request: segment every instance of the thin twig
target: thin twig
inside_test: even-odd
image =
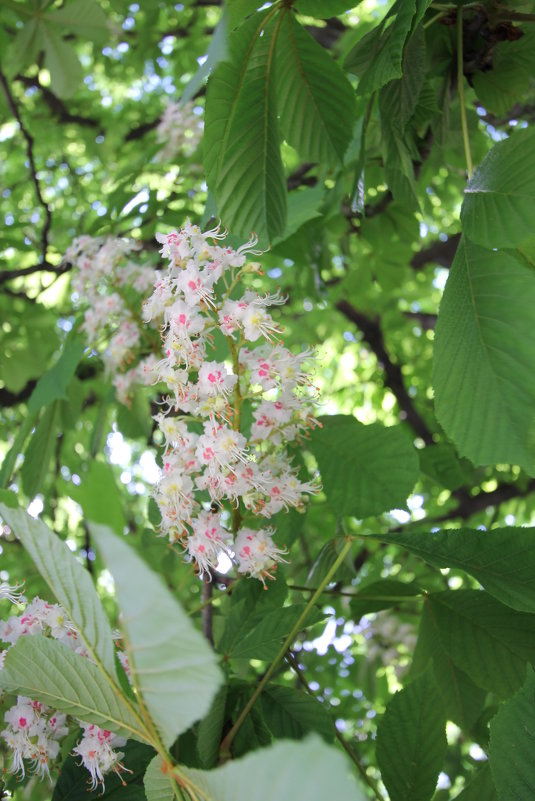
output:
[[[214,643],[213,638],[212,615],[213,609],[212,603],[213,587],[212,577],[209,572],[203,576],[202,592],[202,596],[203,607],[201,611],[202,629],[203,634],[208,641],[213,647]]]
[[[38,177],[34,156],[34,140],[23,122],[17,105],[5,76],[0,69],[0,83],[4,91],[10,109],[18,124],[26,143],[26,148],[31,176],[34,186],[37,199],[45,213],[45,219],[41,235],[41,256],[43,264],[47,262],[48,238],[52,220],[52,213],[49,206],[44,199]]]

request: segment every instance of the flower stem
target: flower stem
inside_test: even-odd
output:
[[[468,131],[465,102],[464,91],[463,56],[463,10],[460,5],[457,10],[457,80],[461,120],[462,133],[468,178],[472,177],[473,168]]]
[[[302,628],[305,620],[318,599],[344,560],[351,547],[353,541],[353,537],[345,537],[346,541],[336,560],[308,602],[305,608],[292,629],[284,641],[279,651],[259,683],[231,729],[221,744],[220,751],[220,760],[225,761],[230,758],[230,747],[235,737],[253,706],[285,655],[298,633]]]

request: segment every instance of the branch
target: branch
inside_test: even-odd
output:
[[[445,241],[438,240],[415,254],[410,262],[410,266],[416,270],[421,270],[429,263],[434,263],[446,268],[450,268],[452,262],[456,252],[461,234],[456,234],[451,236]]]
[[[35,78],[31,78],[23,75],[19,75],[15,78],[24,86],[30,88],[37,88],[49,109],[60,122],[65,123],[72,123],[87,127],[103,130],[103,125],[101,121],[94,118],[86,117],[80,114],[72,113],[64,103],[46,87],[45,87]]]
[[[24,268],[20,268],[12,270],[6,270],[0,271],[0,285],[10,280],[20,277],[44,271],[53,273],[58,276],[67,272],[71,269],[71,265],[65,262],[62,262],[58,265],[53,265],[45,259],[41,263]]]
[[[400,417],[408,421],[417,435],[428,445],[433,443],[433,434],[415,407],[407,391],[400,366],[392,361],[386,350],[382,331],[378,322],[369,318],[357,310],[347,300],[339,300],[336,304],[336,308],[349,320],[359,328],[365,340],[375,354],[379,364],[384,369],[384,385],[392,391],[396,398],[401,411]]]
[[[8,83],[4,74],[0,70],[0,83],[4,91],[9,107],[19,126],[21,132],[26,142],[26,148],[30,171],[38,202],[44,210],[45,214],[45,220],[41,236],[42,252],[42,262],[45,263],[47,259],[48,243],[48,238],[52,220],[51,210],[44,198],[42,194],[35,163],[33,150],[34,146],[34,140],[22,121],[19,110],[12,94]]]
[[[457,491],[453,494],[458,502],[457,508],[433,520],[433,522],[443,522],[447,520],[458,518],[466,520],[476,513],[484,510],[491,506],[496,506],[513,499],[527,496],[535,491],[535,479],[531,479],[525,487],[519,487],[517,483],[507,483],[501,484],[494,490],[490,492],[481,492],[477,495],[469,495],[467,490],[463,489]]]

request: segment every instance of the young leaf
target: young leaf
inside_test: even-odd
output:
[[[457,666],[466,672],[479,686],[496,694],[501,698],[507,698],[519,689],[524,680],[527,661],[535,661],[535,615],[517,612],[501,604],[483,591],[471,590],[456,590],[428,595],[428,601],[443,645]]]
[[[466,186],[461,215],[464,233],[475,243],[488,248],[513,248],[533,236],[533,217],[535,213],[535,132],[530,128],[517,131],[509,138],[496,144],[479,166]]]
[[[0,504],[0,513],[26,549],[53,594],[65,609],[69,617],[77,629],[90,655],[96,662],[100,662],[111,677],[116,676],[112,632],[108,620],[89,574],[80,564],[67,546],[42,521],[33,518],[24,510],[7,508],[4,504]]]
[[[407,497],[412,490],[418,474],[418,458],[408,434],[402,426],[385,427],[380,424],[363,425],[350,415],[335,415],[321,418],[322,426],[313,432],[309,447],[317,458],[321,473],[325,493],[330,504],[341,516],[354,515],[361,518],[380,514],[393,508],[405,506]]]
[[[122,625],[127,641],[132,670],[137,687],[166,747],[170,746],[178,735],[206,714],[221,682],[221,673],[214,653],[161,580],[132,549],[105,527],[91,524],[90,530],[107,567],[114,577],[117,599],[123,614]]]
[[[0,673],[0,687],[9,692],[14,692],[42,702],[52,708],[73,716],[85,722],[92,723],[123,736],[147,741],[148,737],[143,724],[130,703],[120,694],[101,668],[86,658],[74,653],[71,649],[59,642],[40,635],[21,637],[7,653],[3,669]]]
[[[276,43],[277,62],[276,79],[281,129],[286,139],[298,152],[303,159],[316,162],[327,167],[340,165],[351,139],[355,114],[355,95],[350,83],[332,57],[304,30],[291,13],[284,13]],[[339,113],[342,107],[345,113]]]
[[[535,529],[510,527],[485,531],[465,529],[440,531],[431,533],[414,532],[410,534],[380,535],[381,541],[397,544],[440,568],[452,567],[464,570],[478,580],[488,592],[502,602],[520,611],[535,613],[535,587],[533,577],[535,573]]]
[[[535,675],[533,669],[529,666],[526,680],[520,691],[505,704],[491,722],[490,729],[490,741],[489,762],[494,782],[500,801],[515,801],[532,798],[535,794],[535,764],[533,758],[534,735],[533,730],[533,711],[535,707]]]
[[[256,14],[229,37],[229,60],[218,65],[208,84],[204,140],[205,144],[205,169],[209,188],[215,196],[222,221],[236,236],[247,236],[254,230],[264,245],[283,233],[286,220],[286,190],[281,157],[274,88],[274,44],[278,23],[266,20],[266,15]]]
[[[383,780],[392,801],[428,801],[433,796],[446,753],[447,745],[445,726],[446,721],[438,688],[430,668],[425,673],[410,683],[406,688],[395,694],[388,704],[377,730],[377,759]]]
[[[535,297],[535,273],[510,255],[482,249],[463,238],[460,243],[450,273],[440,308],[436,328],[433,376],[436,412],[440,423],[456,445],[460,454],[470,459],[475,465],[505,463],[520,464],[531,476],[535,474],[535,351],[531,346]]]
[[[365,796],[355,779],[349,763],[341,752],[330,747],[314,736],[300,743],[286,741],[247,755],[241,759],[227,763],[222,767],[209,772],[187,769],[181,770],[201,791],[207,801],[309,801],[322,801],[326,798],[332,798],[338,801],[364,801]],[[157,796],[150,796],[147,801],[160,801]],[[161,796],[161,801],[168,801],[168,796]]]

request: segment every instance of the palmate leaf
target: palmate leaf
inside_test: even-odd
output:
[[[334,415],[320,418],[323,427],[315,430],[311,436],[310,449],[317,458],[327,499],[341,516],[354,515],[362,518],[382,513],[396,507],[404,506],[418,476],[418,459],[408,433],[402,426],[385,427],[380,424],[363,425],[350,415]]]
[[[396,544],[419,556],[439,568],[451,567],[462,569],[478,580],[487,591],[503,603],[520,611],[535,613],[535,529],[510,527],[485,531],[465,529],[447,530],[431,533],[413,532],[409,534],[380,535],[381,541]]]
[[[100,662],[111,677],[116,676],[112,631],[108,620],[89,574],[80,564],[65,543],[41,521],[33,518],[21,509],[11,509],[0,503],[0,513],[26,549],[53,594],[66,611],[94,661]]]
[[[99,667],[86,658],[74,653],[71,649],[59,642],[40,635],[22,637],[7,653],[3,669],[0,673],[0,689],[38,700],[52,708],[73,716],[85,722],[92,723],[126,737],[147,741],[148,737],[143,724],[131,704],[118,692],[116,687]]]
[[[260,699],[264,719],[268,728],[277,739],[287,738],[300,739],[313,731],[317,732],[328,742],[333,740],[334,734],[334,722],[328,713],[324,705],[309,695],[293,688],[280,685],[269,684],[263,692]]]
[[[277,68],[276,81],[281,130],[287,140],[305,160],[316,162],[327,167],[341,164],[352,135],[356,108],[354,91],[341,69],[332,58],[303,28],[290,13],[284,13],[276,41]]]
[[[215,197],[222,222],[237,236],[248,236],[255,231],[262,245],[266,245],[275,237],[283,233],[286,220],[286,189],[280,149],[274,82],[274,41],[279,19],[274,20],[265,14],[256,14],[229,37],[229,60],[218,65],[208,84],[204,135],[205,149],[205,165],[208,187]]]
[[[535,350],[532,346],[533,312],[535,305],[535,273],[509,254],[482,249],[462,237],[450,273],[440,308],[436,328],[433,377],[436,413],[439,421],[456,445],[460,454],[467,457],[476,465],[503,463],[519,464],[530,474],[535,474]]]
[[[535,615],[517,612],[503,605],[483,591],[471,590],[456,590],[428,595],[428,601],[442,644],[457,666],[467,673],[477,685],[496,694],[499,698],[507,698],[517,691],[524,681],[527,661],[535,661]]]
[[[121,624],[126,637],[128,654],[136,685],[142,695],[144,703],[166,747],[170,746],[177,736],[207,712],[221,682],[221,672],[217,664],[217,658],[206,641],[196,629],[162,581],[132,549],[105,527],[94,524],[89,528],[103,558],[115,581],[116,596],[123,614]]]
[[[434,794],[438,777],[444,761],[447,745],[445,727],[446,721],[439,691],[432,670],[428,670],[391,699],[378,726],[377,737],[377,758],[383,781],[388,791],[391,801],[428,801]]]
[[[466,187],[461,216],[464,232],[474,242],[488,248],[513,248],[533,236],[533,219],[535,212],[535,131],[527,129],[514,132],[510,138],[496,144],[475,171]]]
[[[489,761],[493,779],[500,801],[516,801],[535,797],[535,763],[533,758],[535,739],[534,724],[533,726],[535,703],[535,675],[533,669],[529,667],[525,684],[518,693],[505,704],[491,722],[490,729],[490,746]]]

